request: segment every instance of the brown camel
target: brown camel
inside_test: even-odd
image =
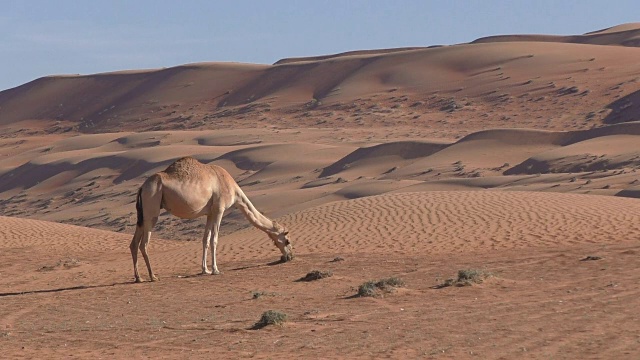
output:
[[[152,270],[148,255],[147,249],[152,229],[155,225],[162,208],[181,218],[191,219],[207,215],[206,226],[203,241],[202,274],[220,274],[216,260],[216,249],[220,224],[225,210],[235,204],[241,211],[252,225],[266,233],[282,253],[281,260],[285,262],[293,259],[292,247],[288,237],[288,230],[276,222],[267,218],[256,209],[228,172],[219,166],[204,164],[191,157],[185,157],[176,161],[165,170],[149,177],[139,189],[136,202],[137,216],[137,226],[130,247],[133,261],[135,282],[141,282],[137,264],[138,249],[140,249],[145,261],[151,281],[158,280]],[[212,252],[212,271],[207,269],[207,252],[210,245]]]

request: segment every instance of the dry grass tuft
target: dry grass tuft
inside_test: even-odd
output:
[[[306,281],[306,282],[318,280],[329,277],[333,276],[333,273],[330,271],[323,271],[315,270],[308,273],[303,277],[297,280],[300,281]]]
[[[282,326],[287,320],[287,315],[281,312],[273,310],[269,310],[264,312],[261,317],[259,321],[251,328],[254,329],[260,329],[267,326],[272,325]]]
[[[436,286],[436,288],[442,288],[452,286],[462,287],[465,286],[470,286],[474,284],[479,284],[483,282],[487,278],[492,276],[492,274],[483,270],[473,269],[464,269],[458,271],[458,275],[457,279],[453,279],[453,278],[445,280],[445,282],[441,284]]]
[[[357,296],[360,297],[372,297],[380,295],[380,291],[385,292],[392,292],[395,288],[404,286],[404,282],[400,279],[395,277],[384,279],[377,281],[369,281],[359,286]]]

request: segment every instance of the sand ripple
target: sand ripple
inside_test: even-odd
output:
[[[283,218],[282,222],[290,226],[295,237],[295,249],[300,252],[416,252],[437,253],[552,246],[560,246],[589,243],[612,243],[634,240],[640,238],[640,201],[633,199],[583,195],[522,192],[486,192],[443,191],[432,192],[388,194],[332,203],[305,210]],[[247,251],[254,252],[269,245],[251,229],[230,235],[225,241],[225,252]]]

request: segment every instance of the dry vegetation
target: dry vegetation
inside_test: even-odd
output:
[[[492,274],[483,270],[473,269],[464,269],[458,271],[457,278],[450,278],[446,280],[441,284],[436,286],[436,288],[442,288],[452,286],[462,287],[465,286],[470,286],[474,284],[480,284],[484,282],[484,280],[492,276]]]
[[[281,312],[273,310],[268,310],[262,314],[260,320],[251,328],[255,330],[271,325],[281,326],[285,324],[287,320],[287,315]]]
[[[404,282],[400,279],[395,277],[383,279],[376,281],[368,281],[362,284],[358,287],[357,296],[362,297],[371,297],[380,296],[386,293],[392,292],[395,288],[404,286]]]

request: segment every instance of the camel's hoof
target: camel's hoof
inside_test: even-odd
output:
[[[200,274],[205,275],[211,275],[212,273],[213,272],[209,270],[205,270]]]
[[[293,254],[289,254],[285,255],[282,255],[281,258],[281,262],[287,262],[293,260],[294,257]]]
[[[215,270],[211,273],[214,275],[221,275],[222,273],[222,272],[218,270]]]
[[[137,283],[141,283],[143,282],[141,278],[137,277],[138,278],[135,278],[134,282]]]
[[[154,277],[151,277],[151,281],[153,282],[158,281],[160,280],[155,276],[152,276]]]

